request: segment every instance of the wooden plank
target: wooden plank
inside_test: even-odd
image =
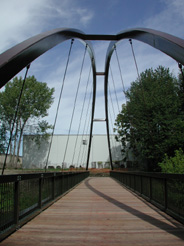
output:
[[[2,246],[31,245],[76,245],[94,246],[123,245],[133,246],[142,245],[176,246],[184,245],[184,226],[150,204],[125,189],[115,181],[108,177],[93,177],[87,179],[61,199],[54,204],[1,243]]]

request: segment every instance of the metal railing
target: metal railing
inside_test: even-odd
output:
[[[173,174],[153,173],[131,172],[110,171],[110,176],[117,180],[131,190],[135,192],[147,200],[179,221],[184,223],[184,174]]]
[[[7,236],[29,220],[36,215],[49,206],[57,199],[65,193],[90,175],[88,171],[84,171],[82,172],[74,172],[52,173],[38,173],[32,174],[12,175],[8,175],[0,176],[0,242]]]

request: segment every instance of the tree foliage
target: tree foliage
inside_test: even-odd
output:
[[[162,172],[167,173],[171,173],[184,174],[184,151],[183,153],[182,149],[178,149],[180,150],[175,150],[175,156],[171,157],[167,157],[169,156],[166,154],[162,162],[159,163],[159,165],[161,168]]]
[[[0,128],[0,154],[5,154],[7,143],[7,133],[6,128],[4,123],[3,122]]]
[[[20,145],[22,136],[25,128],[27,124],[33,120],[37,122],[36,127],[37,133],[45,134],[47,129],[52,127],[45,121],[39,120],[48,115],[48,111],[53,101],[53,97],[54,89],[48,87],[46,83],[38,82],[34,76],[29,76],[26,80],[21,98],[20,104],[18,110],[17,116],[15,120],[15,124],[13,134],[13,142],[12,140],[10,151],[13,156],[19,156]],[[5,90],[0,93],[0,107],[1,123],[0,134],[4,141],[1,147],[1,152],[3,152],[6,143],[6,139],[10,134],[12,127],[20,93],[22,87],[23,81],[22,77],[15,77],[12,81],[8,82],[5,86]]]
[[[183,138],[184,140],[184,127],[183,94],[181,93],[182,85],[181,80],[177,80],[170,72],[169,69],[159,66],[156,70],[149,69],[140,74],[140,80],[138,79],[132,83],[130,89],[126,92],[127,104],[122,106],[121,113],[116,117],[115,130],[117,133],[116,139],[122,142],[124,152],[127,152],[131,149],[136,157],[142,165],[145,164],[149,171],[158,170],[158,162],[162,161],[165,153],[169,156],[174,155],[174,150],[181,148],[183,149],[184,145]]]

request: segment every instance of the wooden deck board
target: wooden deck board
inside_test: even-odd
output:
[[[29,246],[44,245],[76,245],[94,246],[123,245],[133,246],[142,245],[177,246],[184,245],[184,226],[169,216],[160,211],[156,208],[125,189],[114,180],[108,177],[106,178],[88,178],[65,196],[35,218],[5,240],[0,244],[3,246],[8,246],[25,245]]]

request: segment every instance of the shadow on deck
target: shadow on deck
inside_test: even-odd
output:
[[[161,245],[178,245],[176,246],[184,245],[184,226],[152,205],[133,194],[109,177],[89,177],[74,189],[15,233],[1,243],[1,245],[11,246],[20,245],[94,245],[112,245]]]

